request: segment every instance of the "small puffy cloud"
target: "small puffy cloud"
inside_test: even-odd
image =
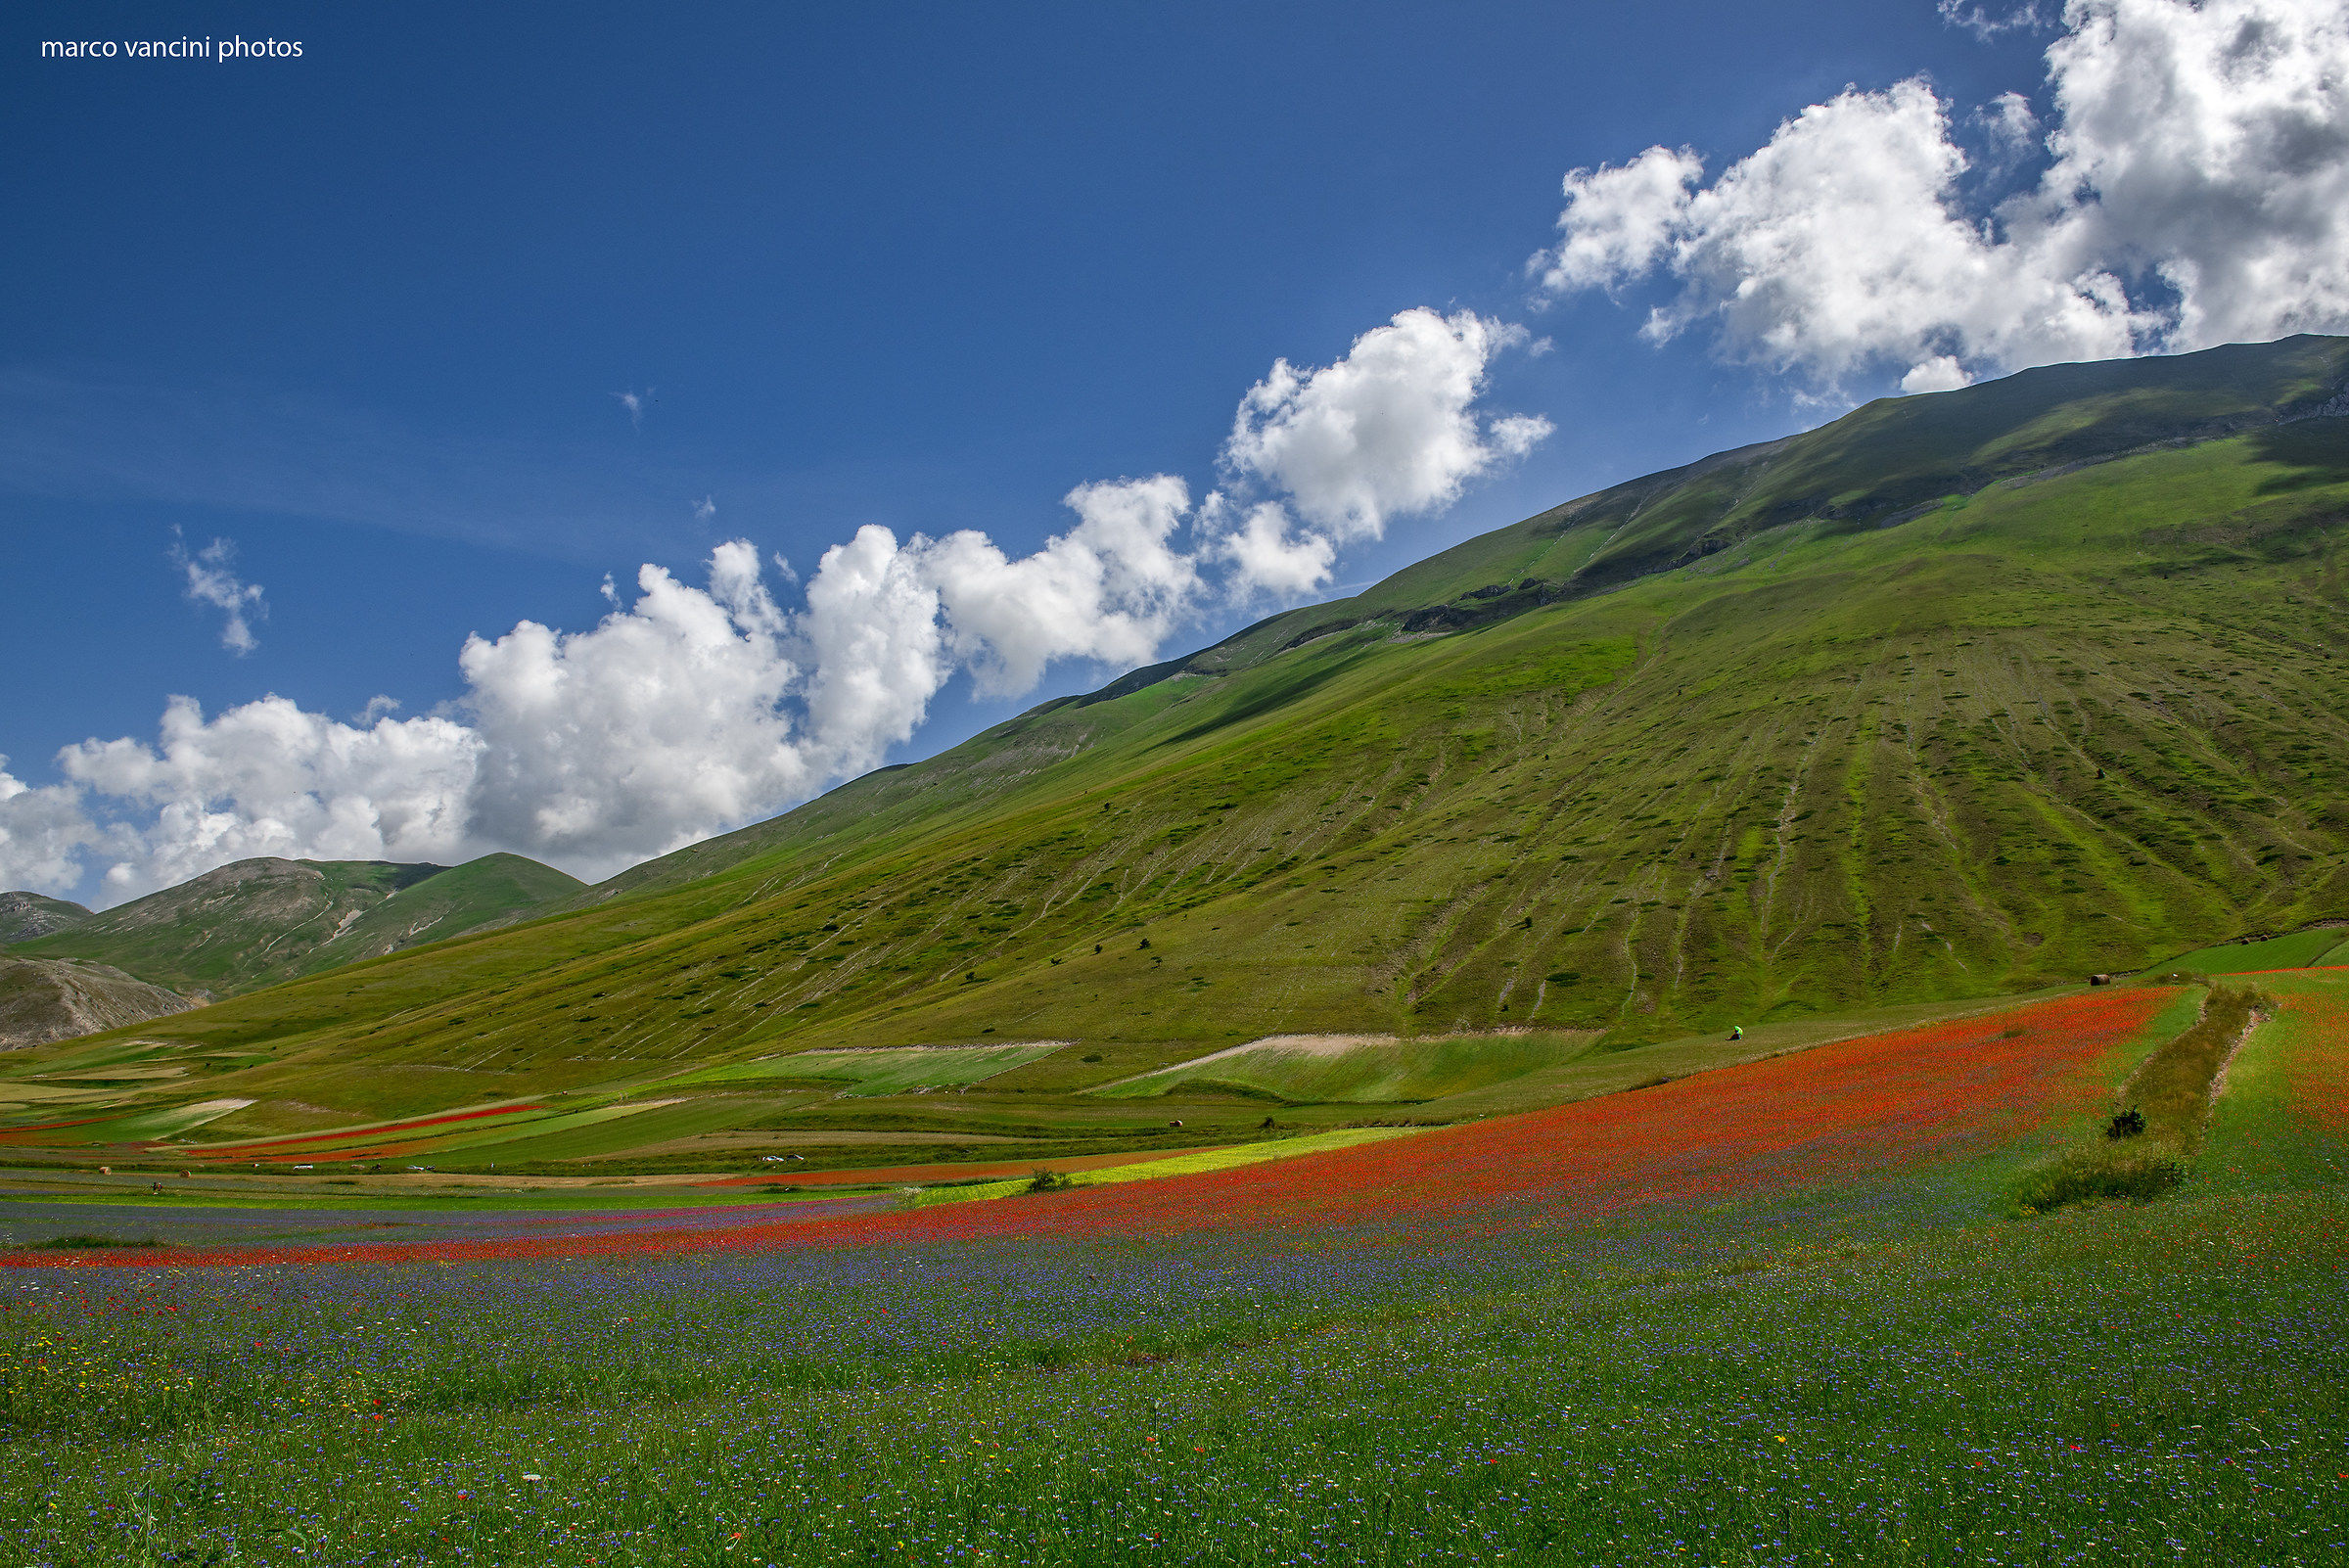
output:
[[[1892,367],[1912,391],[1955,385],[1959,377],[2070,358],[2103,357],[2349,326],[2349,13],[2332,0],[2071,0],[2048,59],[2052,114],[2046,129],[2050,161],[2034,187],[1985,211],[1969,202],[1969,161],[1952,137],[1949,110],[1922,77],[1811,106],[1706,186],[1688,154],[1655,147],[1626,166],[1569,175],[1559,244],[1532,263],[1543,287],[1555,295],[1665,276],[1678,286],[1644,329],[1661,340],[1708,323],[1723,353],[1832,388],[1850,375]],[[2042,129],[2026,101],[2009,93],[1982,115],[1994,161],[2025,154]],[[1944,7],[1962,25],[1981,12]]]
[[[266,608],[261,585],[243,583],[232,570],[235,548],[231,540],[216,537],[205,549],[190,555],[176,528],[168,558],[186,575],[185,596],[192,602],[209,605],[225,613],[221,644],[241,657],[258,646],[249,623],[265,618]]]
[[[1487,429],[1491,448],[1503,458],[1521,458],[1554,432],[1554,424],[1543,415],[1510,415],[1494,418]]]
[[[1971,32],[1978,38],[1987,41],[2008,31],[2038,28],[2048,24],[2039,0],[1998,11],[1978,0],[1938,0],[1938,14],[1945,23]]]
[[[1440,509],[1455,500],[1467,482],[1527,451],[1552,432],[1549,421],[1535,415],[1491,416],[1478,411],[1492,360],[1505,348],[1526,346],[1525,329],[1464,311],[1450,315],[1416,307],[1359,337],[1346,356],[1323,368],[1300,370],[1281,358],[1242,401],[1221,455],[1231,491],[1214,494],[1198,520],[1206,556],[1232,565],[1227,594],[1240,600],[1260,591],[1292,598],[1327,581],[1339,550],[1357,539],[1380,537],[1391,518]]]
[[[0,755],[0,891],[27,891],[62,894],[72,890],[82,878],[81,853],[100,844],[101,830],[83,813],[79,789],[70,785],[29,786],[6,770],[7,757]]]
[[[1322,585],[1332,575],[1338,548],[1325,534],[1299,530],[1285,508],[1279,502],[1262,502],[1248,509],[1236,524],[1219,530],[1215,549],[1233,566],[1228,591],[1234,599],[1243,600],[1260,591],[1284,599],[1300,597]],[[1219,523],[1229,514],[1227,505],[1219,493],[1210,502]]]
[[[1611,285],[1646,272],[1671,251],[1703,168],[1702,161],[1690,149],[1670,150],[1658,145],[1620,167],[1576,168],[1562,181],[1567,205],[1559,223],[1564,236],[1555,250],[1538,254],[1528,265],[1542,288],[1556,294]]]
[[[1454,500],[1465,483],[1528,444],[1533,426],[1514,423],[1502,443],[1474,410],[1492,358],[1527,337],[1522,328],[1462,311],[1450,316],[1414,307],[1359,337],[1345,357],[1326,367],[1301,372],[1281,358],[1241,403],[1222,455],[1228,469],[1289,495],[1299,516],[1336,543],[1380,535],[1389,517],[1431,510]]]
[[[1012,560],[981,532],[962,530],[934,541],[917,537],[912,547],[940,597],[954,657],[969,667],[983,695],[1007,695],[1032,688],[1047,664],[1056,659],[1081,659],[1127,667],[1147,662],[1190,606],[1199,584],[1199,562],[1176,548],[1173,537],[1190,510],[1188,485],[1172,475],[1081,484],[1064,498],[1079,522],[1030,556]]]
[[[2012,91],[1999,95],[1976,115],[1994,148],[2006,157],[2016,157],[2027,151],[2041,136],[2042,128],[2037,115],[2025,95]]]
[[[640,392],[632,390],[609,394],[621,403],[630,422],[632,429],[640,432],[645,410],[653,400],[653,389],[649,387]]]
[[[1900,388],[1905,394],[1955,390],[1970,385],[1972,378],[1954,355],[1945,354],[1921,362],[1911,367],[1901,379]]]
[[[696,522],[705,524],[714,520],[717,511],[714,496],[707,495],[692,503],[692,511]]]

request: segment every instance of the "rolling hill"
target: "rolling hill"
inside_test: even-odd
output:
[[[1147,1108],[1083,1092],[1264,1037],[1337,1033],[1414,1038],[1521,1028],[1598,1033],[1603,1051],[1828,1012],[2034,992],[2349,913],[2349,340],[2306,337],[2175,357],[2050,367],[1975,388],[1872,403],[1819,430],[1613,487],[1458,545],[1354,597],[1278,614],[1211,648],[1029,712],[927,762],[867,775],[789,814],[638,867],[497,930],[342,966],[143,1028],[140,1038],[217,1060],[205,1090],[344,1114],[410,1114],[819,1049],[1073,1042],[953,1094],[745,1102],[736,1123],[940,1130]]]
[[[298,861],[264,857],[236,862],[168,889],[14,945],[17,956],[79,958],[112,965],[160,986],[207,997],[235,993],[479,928],[581,889],[576,878],[519,855],[499,853],[455,867],[366,861]]]
[[[32,940],[70,928],[92,918],[92,912],[80,904],[26,892],[0,893],[0,946]]]

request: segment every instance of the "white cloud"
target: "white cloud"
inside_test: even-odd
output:
[[[194,602],[209,605],[222,611],[225,617],[221,637],[222,645],[241,656],[258,646],[249,622],[267,616],[262,586],[243,583],[231,569],[236,546],[228,539],[215,537],[207,547],[191,555],[175,528],[169,558],[186,576],[185,597]]]
[[[1390,515],[1426,511],[1455,499],[1463,484],[1508,454],[1491,441],[1473,409],[1492,357],[1525,339],[1524,329],[1463,311],[1450,316],[1414,307],[1358,338],[1345,359],[1302,374],[1282,358],[1242,401],[1223,453],[1227,465],[1290,494],[1301,516],[1339,541],[1379,534]]]
[[[29,786],[6,771],[7,757],[0,755],[0,890],[66,894],[82,879],[81,853],[99,844],[101,832],[82,811],[79,789],[70,785]]]
[[[1903,393],[1916,393],[1955,390],[1970,385],[1973,379],[1955,356],[1945,354],[1920,362],[1910,369],[1901,379],[1900,388]]]
[[[2048,52],[2056,114],[2055,158],[2036,204],[2019,214],[2047,225],[2046,246],[2068,265],[2151,266],[2178,296],[2164,322],[2164,345],[2187,347],[2349,326],[2349,11],[2336,0],[2208,0],[2197,8],[2172,0],[2075,0],[2065,13],[2071,30]]]
[[[1919,77],[1878,93],[1850,90],[1784,122],[1768,144],[1704,184],[1689,155],[1653,148],[1622,168],[1569,174],[1559,245],[1532,264],[1547,292],[1614,288],[1660,272],[1677,281],[1677,294],[1651,313],[1645,330],[1658,340],[1709,323],[1724,353],[1832,387],[1853,374],[1890,366],[1914,388],[1956,385],[1956,377],[2059,360],[2202,346],[2349,325],[2349,19],[2335,0],[2071,0],[2064,33],[2049,50],[2051,160],[2035,188],[1987,211],[1968,204],[1968,159],[1952,137],[1948,108]],[[2026,102],[2009,93],[1985,114],[1994,158],[2014,154],[2039,130]]]
[[[705,523],[713,521],[717,511],[714,496],[706,494],[704,497],[692,503],[692,511],[696,522]]]
[[[1242,599],[1259,590],[1283,598],[1299,597],[1321,585],[1331,576],[1338,549],[1328,535],[1298,530],[1284,506],[1277,502],[1263,502],[1249,508],[1238,524],[1220,530],[1216,550],[1235,566],[1230,588],[1233,598]],[[1220,493],[1209,498],[1220,522],[1228,505]]]
[[[470,803],[469,826],[476,840],[546,857],[585,875],[606,874],[742,819],[769,802],[810,793],[811,764],[783,702],[798,686],[803,669],[789,648],[785,619],[759,579],[757,553],[738,541],[714,551],[706,592],[651,565],[639,571],[637,599],[584,632],[564,633],[527,620],[496,640],[470,636],[459,656],[480,761]]]
[[[109,901],[166,886],[225,862],[255,855],[354,859],[446,860],[465,852],[469,793],[481,751],[478,736],[456,721],[433,716],[351,726],[272,695],[207,719],[194,700],[176,696],[167,703],[156,747],[127,739],[84,742],[60,754],[67,777],[95,795],[151,811],[144,824],[115,823],[108,849],[119,856],[105,877]]]
[[[775,603],[752,544],[731,540],[713,551],[703,588],[649,564],[638,573],[636,597],[587,630],[569,634],[527,620],[499,638],[469,637],[458,658],[469,690],[453,715],[395,719],[370,706],[364,722],[347,724],[273,695],[207,717],[191,698],[170,699],[156,742],[88,740],[59,755],[68,783],[37,790],[0,772],[0,882],[46,889],[75,886],[88,853],[109,858],[102,898],[113,903],[248,856],[454,861],[501,848],[535,855],[593,879],[795,803],[873,765],[911,735],[958,665],[1003,694],[1029,690],[1052,659],[1082,658],[1125,667],[1147,661],[1189,604],[1198,567],[1169,542],[1189,508],[1182,482],[1163,477],[1082,486],[1068,497],[1079,523],[1031,556],[1012,560],[975,531],[900,542],[876,525],[825,552],[796,614]],[[114,820],[95,822],[84,803],[102,805]]]
[[[2003,15],[1996,15],[1980,0],[1939,0],[1938,13],[1944,22],[1971,32],[1978,38],[1986,41],[2009,30],[2035,29],[2048,24],[2037,0],[2013,8]]]
[[[640,432],[645,410],[653,400],[653,388],[649,387],[640,392],[632,390],[609,394],[622,405],[630,421],[632,429]]]
[[[1175,476],[1156,476],[1082,484],[1064,498],[1080,522],[1025,559],[1010,559],[983,534],[965,530],[932,542],[917,536],[912,547],[940,595],[954,656],[971,669],[982,694],[1006,695],[1029,690],[1053,659],[1082,659],[1125,668],[1148,662],[1187,610],[1199,585],[1199,563],[1174,546],[1174,535],[1190,510],[1188,486]]]
[[[1576,168],[1563,179],[1567,207],[1559,224],[1565,235],[1555,250],[1537,254],[1529,265],[1543,287],[1554,294],[1605,286],[1645,273],[1670,252],[1685,216],[1691,190],[1702,177],[1703,162],[1690,149],[1670,150],[1657,145],[1620,167]]]
[[[2042,129],[2038,117],[2028,99],[2019,92],[2008,91],[1995,98],[1977,114],[1993,146],[2004,156],[2014,157],[2026,152],[2041,137]]]
[[[821,780],[860,773],[879,763],[889,747],[906,741],[926,715],[928,702],[952,673],[938,622],[941,594],[918,551],[901,551],[891,530],[867,524],[848,543],[833,545],[823,554],[806,588],[806,608],[797,626],[811,673],[806,697],[810,736],[810,765]]]
[[[1526,341],[1524,329],[1464,311],[1450,315],[1414,307],[1358,338],[1345,357],[1325,367],[1301,372],[1282,358],[1242,401],[1221,457],[1236,483],[1285,492],[1304,529],[1295,534],[1258,508],[1249,510],[1240,539],[1214,547],[1240,566],[1243,584],[1295,592],[1307,562],[1320,557],[1322,581],[1339,546],[1381,533],[1391,517],[1434,510],[1451,503],[1468,481],[1524,452],[1551,432],[1549,422],[1537,416],[1485,417],[1475,411],[1494,356]]]

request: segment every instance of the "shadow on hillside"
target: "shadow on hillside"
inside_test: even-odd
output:
[[[1226,709],[1156,743],[1158,749],[1193,740],[1295,703],[1349,669],[1358,662],[1356,657],[1346,657],[1315,668],[1308,668],[1282,678],[1271,679],[1259,691],[1239,698]]]
[[[2291,493],[2331,484],[2349,484],[2349,417],[2298,421],[2269,428],[2252,438],[2259,460],[2290,469],[2260,485],[2261,494]]]

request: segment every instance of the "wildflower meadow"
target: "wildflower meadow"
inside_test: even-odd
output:
[[[2338,1139],[2343,972],[2305,972],[2267,983],[2274,1009],[2236,1051],[2191,1176],[2160,1201],[2017,1206],[2028,1173],[2096,1131],[2147,1056],[2195,1018],[2201,987],[2121,989],[1827,1045],[1571,1105],[1223,1171],[787,1223],[757,1209],[722,1225],[390,1247],[17,1250],[0,1277],[0,1560],[29,1564],[497,1564],[1704,1562],[2337,1562],[2349,1553],[2349,1333],[2341,1298],[2349,1185],[2266,1179],[2248,1154],[2284,1134],[2317,1151]]]

